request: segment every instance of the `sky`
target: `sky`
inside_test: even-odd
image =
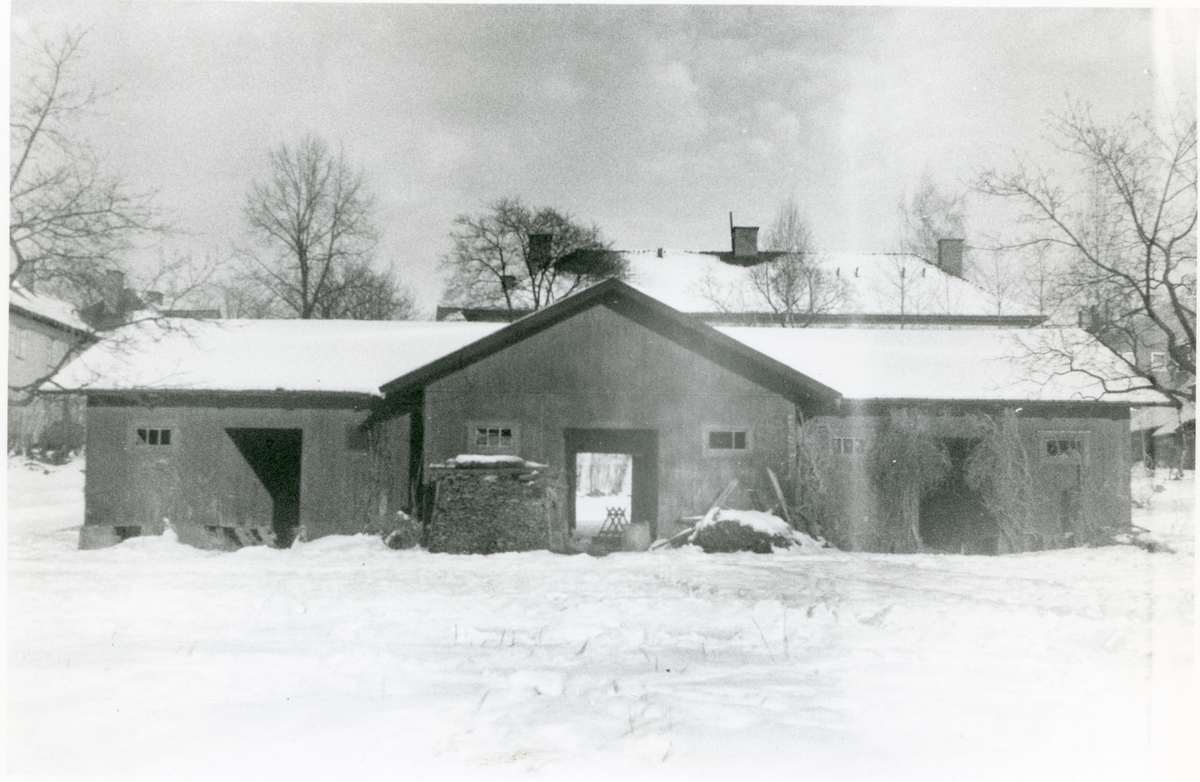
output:
[[[392,266],[430,313],[441,295],[440,259],[450,250],[453,219],[507,195],[562,210],[598,226],[617,249],[729,249],[729,212],[738,224],[767,226],[780,202],[795,196],[821,248],[832,251],[894,250],[898,201],[927,174],[946,189],[963,189],[981,167],[1010,165],[1016,154],[1055,162],[1045,123],[1072,100],[1087,101],[1104,122],[1196,95],[1196,11],[1135,9],[941,9],[896,7],[312,4],[200,2],[15,2],[11,6],[13,90],[27,73],[25,41],[84,27],[86,75],[106,97],[83,129],[109,169],[135,188],[150,190],[181,233],[146,251],[226,258],[245,232],[242,214],[248,189],[266,172],[268,150],[315,132],[367,173],[375,197],[381,264]],[[970,201],[972,226],[997,222],[989,204]]]

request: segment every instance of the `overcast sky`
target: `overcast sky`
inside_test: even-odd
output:
[[[1045,154],[1044,121],[1071,97],[1090,102],[1105,119],[1153,108],[1167,96],[1196,94],[1196,13],[1189,11],[1037,9],[1028,10],[789,7],[388,5],[191,2],[58,3],[14,1],[14,79],[21,78],[21,39],[87,26],[86,63],[97,86],[111,91],[88,133],[111,167],[135,186],[158,190],[158,204],[192,235],[174,240],[178,248],[221,257],[242,231],[241,211],[250,182],[263,173],[267,149],[312,131],[343,147],[350,161],[366,169],[377,196],[383,261],[392,262],[431,310],[440,290],[437,262],[448,250],[452,218],[508,194],[597,223],[618,248],[728,249],[728,212],[742,225],[766,225],[779,201],[795,194],[825,249],[877,251],[892,249],[897,201],[927,171],[946,187],[961,187],[980,166],[1011,161],[1014,150]]]

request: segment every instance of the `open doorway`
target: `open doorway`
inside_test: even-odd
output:
[[[601,529],[606,519],[615,514],[627,521],[632,518],[632,467],[633,459],[632,454],[581,452],[575,455],[575,534],[582,538],[591,539]]]
[[[592,505],[604,507],[604,516],[599,519],[602,525],[607,514],[608,502],[620,497],[627,485],[628,489],[627,521],[648,523],[652,540],[657,534],[658,492],[658,439],[656,430],[614,429],[565,429],[564,434],[566,472],[568,480],[568,526],[571,534],[582,534],[594,525]],[[600,471],[611,470],[613,474],[602,483],[593,483],[589,473],[587,487],[581,487],[580,467],[596,465]],[[627,464],[619,489],[615,477],[621,463]],[[611,489],[617,488],[618,494],[592,496],[593,492]],[[587,498],[578,503],[581,494]],[[619,507],[614,501],[611,507]]]
[[[288,548],[295,540],[300,522],[301,467],[302,449],[302,429],[230,428],[225,430],[272,499],[271,527],[277,547]]]
[[[921,498],[919,529],[922,544],[928,549],[949,553],[974,554],[996,554],[998,550],[999,529],[995,520],[985,507],[981,493],[969,486],[966,477],[966,465],[972,451],[979,441],[966,438],[950,438],[942,441],[950,461],[950,468],[946,478],[939,488]]]

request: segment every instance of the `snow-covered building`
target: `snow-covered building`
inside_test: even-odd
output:
[[[83,398],[66,396],[58,399],[31,398],[30,392],[63,365],[65,359],[93,343],[97,338],[71,304],[43,294],[36,293],[19,284],[9,288],[8,415],[8,451],[25,450],[36,445],[61,447],[81,445],[83,434]]]
[[[1008,551],[1095,540],[1129,526],[1129,406],[1161,402],[1156,393],[1100,380],[1119,373],[1116,356],[1093,348],[1085,372],[1049,366],[1044,358],[1064,343],[1090,339],[1078,329],[779,329],[711,326],[612,278],[511,323],[250,321],[150,323],[125,328],[117,339],[92,349],[53,380],[54,389],[89,395],[85,546],[104,545],[171,525],[184,540],[211,547],[269,540],[286,545],[296,536],[385,530],[399,511],[420,516],[428,505],[426,469],[465,453],[512,454],[549,466],[562,482],[557,541],[564,542],[574,526],[574,463],[578,452],[608,452],[632,455],[632,516],[661,538],[703,512],[734,478],[742,488],[741,502],[768,507],[775,475],[797,522],[850,549]],[[941,478],[912,487],[909,472],[889,473],[886,449],[922,446],[935,451]],[[1012,478],[1002,487],[979,483],[981,453],[993,460],[991,473]],[[1021,511],[997,509],[997,497]]]
[[[942,240],[938,259],[926,260],[910,253],[868,253],[818,252],[805,259],[820,274],[820,292],[811,303],[805,290],[794,305],[805,325],[821,327],[1032,327],[1042,324],[1047,317],[1017,302],[1004,301],[998,306],[996,298],[963,277],[962,240]],[[621,251],[627,270],[625,281],[631,286],[669,306],[713,325],[776,325],[782,314],[772,307],[755,277],[755,269],[778,259],[782,253],[758,250],[756,240],[749,238],[739,252],[667,250]],[[509,322],[528,313],[524,310],[439,306],[437,319],[494,322]]]

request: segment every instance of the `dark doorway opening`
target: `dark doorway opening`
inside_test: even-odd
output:
[[[565,447],[565,463],[567,479],[568,529],[573,533],[576,528],[576,458],[579,453],[627,454],[632,458],[631,479],[630,522],[648,522],[652,541],[657,537],[658,485],[658,451],[656,430],[621,429],[565,429],[564,433]]]
[[[302,429],[230,428],[225,430],[271,497],[273,507],[271,524],[276,546],[282,548],[290,547],[296,537],[300,522],[301,464],[302,452]]]
[[[945,481],[939,488],[921,498],[919,528],[922,544],[928,549],[951,553],[974,554],[996,554],[998,550],[999,529],[995,520],[985,507],[981,493],[971,488],[966,480],[966,464],[978,441],[966,438],[951,438],[941,441],[950,459],[950,468]]]

